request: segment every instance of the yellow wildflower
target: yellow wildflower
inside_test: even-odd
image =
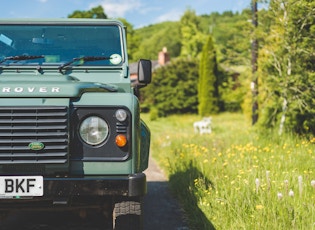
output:
[[[261,210],[265,207],[263,205],[256,205],[256,210]]]

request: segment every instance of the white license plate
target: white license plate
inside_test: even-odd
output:
[[[0,197],[4,197],[27,196],[43,196],[43,177],[41,176],[0,176]]]

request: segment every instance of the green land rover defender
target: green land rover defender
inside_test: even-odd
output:
[[[150,135],[149,129],[140,118],[139,102],[136,91],[151,82],[151,61],[142,59],[138,63],[138,78],[131,82],[128,62],[125,27],[117,20],[79,19],[36,20],[30,19],[7,20],[1,19],[0,24],[0,211],[5,212],[16,209],[46,209],[53,208],[86,210],[88,208],[97,208],[110,211],[113,229],[142,229],[142,198],[146,192],[146,177],[143,172],[148,166]]]

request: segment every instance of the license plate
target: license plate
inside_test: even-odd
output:
[[[4,197],[27,196],[43,196],[43,177],[41,176],[0,176],[0,197]]]

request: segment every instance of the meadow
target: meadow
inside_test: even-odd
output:
[[[151,130],[151,154],[169,178],[170,186],[173,193],[181,203],[186,213],[186,217],[191,229],[201,230],[206,229],[278,229],[315,229],[315,138],[311,137],[306,138],[287,135],[280,136],[273,133],[261,133],[251,126],[251,122],[241,114],[234,114],[226,113],[212,116],[212,133],[204,135],[194,134],[193,123],[201,118],[196,115],[175,115],[151,121],[148,114],[141,114]]]

